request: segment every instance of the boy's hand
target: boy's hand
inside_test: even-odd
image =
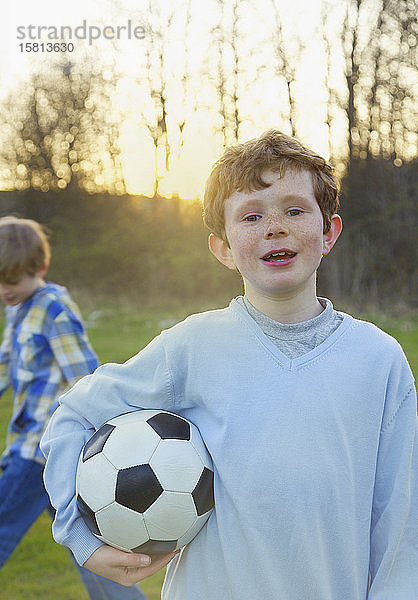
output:
[[[174,552],[160,556],[157,558],[152,558],[146,555],[125,552],[106,545],[103,545],[96,550],[83,565],[92,572],[112,580],[125,586],[131,586],[148,577],[154,574],[169,563],[179,551]]]

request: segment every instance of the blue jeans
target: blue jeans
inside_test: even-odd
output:
[[[43,482],[43,465],[34,461],[15,456],[7,459],[6,463],[2,465],[3,473],[0,477],[0,569],[1,569],[27,531],[46,508],[53,513]],[[70,552],[72,558],[91,600],[146,600],[145,596],[137,586],[129,587],[123,586],[91,572],[87,569],[78,565]]]

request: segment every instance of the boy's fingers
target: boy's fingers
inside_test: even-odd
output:
[[[123,553],[120,562],[120,566],[133,567],[131,568],[146,567],[151,564],[151,557],[147,555],[131,553]]]
[[[147,567],[141,566],[132,567],[126,566],[123,570],[123,574],[118,577],[118,582],[126,586],[131,586],[148,577],[152,576],[168,564],[180,551],[178,551],[167,554],[151,559],[151,563]]]
[[[93,572],[126,586],[130,586],[154,574],[169,563],[179,551],[174,552],[157,557],[151,557],[147,555],[124,552],[105,545],[97,549],[86,562],[84,566]]]

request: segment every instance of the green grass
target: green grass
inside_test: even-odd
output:
[[[51,537],[49,517],[44,513],[30,530],[11,558],[0,573],[0,596],[2,600],[87,600],[88,597],[64,548],[54,543]],[[151,340],[160,330],[168,327],[185,316],[187,312],[178,310],[174,312],[160,310],[156,313],[129,308],[115,309],[110,306],[98,312],[83,311],[89,325],[89,336],[102,362],[122,362],[134,354]],[[399,340],[403,347],[416,376],[418,367],[418,333],[417,322],[409,318],[393,319],[383,316],[375,317],[366,314],[365,318],[374,322]],[[7,424],[11,414],[11,397],[9,391],[0,400],[0,450],[3,446]],[[141,587],[150,600],[159,600],[164,572],[160,573],[141,583]]]

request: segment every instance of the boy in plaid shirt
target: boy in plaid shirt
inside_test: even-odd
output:
[[[99,364],[85,332],[77,306],[64,287],[44,280],[50,262],[50,247],[42,227],[35,221],[8,216],[0,219],[0,296],[6,305],[6,323],[0,353],[0,396],[11,385],[13,393],[13,415],[8,427],[7,446],[0,460],[0,469],[4,472],[0,477],[0,570],[28,529],[45,509],[51,509],[43,483],[44,458],[39,447],[39,441],[53,412],[58,405],[56,398],[81,377],[93,372]],[[91,600],[143,600],[144,596],[137,587],[127,588],[92,573],[75,563]]]

